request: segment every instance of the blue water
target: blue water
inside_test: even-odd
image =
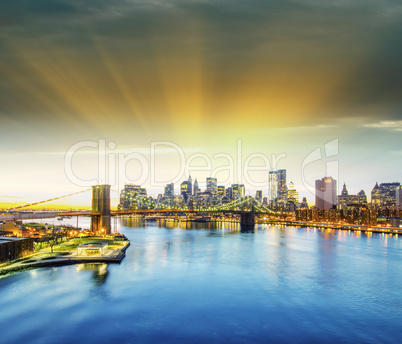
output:
[[[135,222],[125,221],[118,227],[132,242],[121,265],[82,265],[32,270],[9,276],[0,279],[0,343],[7,343],[202,343],[288,343],[334,342],[357,343],[401,343],[402,296],[402,238],[378,234],[370,236],[343,231],[336,231],[259,226],[252,233],[241,233],[235,225],[216,228],[206,225],[168,225],[149,224],[145,226]]]

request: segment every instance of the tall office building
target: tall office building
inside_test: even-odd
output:
[[[262,192],[261,190],[257,190],[256,193],[255,199],[260,202],[262,202]]]
[[[195,196],[201,191],[198,185],[198,182],[196,177],[195,180],[193,189],[193,193]]]
[[[190,175],[188,180],[187,182],[188,188],[187,192],[188,190],[188,193],[190,196],[193,195],[193,188],[191,175]]]
[[[394,182],[392,183],[381,183],[380,185],[376,184],[371,193],[371,201],[372,205],[377,206],[386,207],[397,206],[397,194],[396,196],[397,191],[400,186],[400,182]]]
[[[231,186],[232,192],[232,199],[235,200],[241,198],[245,196],[245,186],[242,184],[234,184]]]
[[[206,179],[207,188],[206,186],[206,192],[210,193],[212,195],[216,195],[218,193],[217,180],[216,178],[212,178],[210,177]]]
[[[277,175],[276,171],[270,171],[269,174],[269,188],[268,193],[270,202],[276,202],[277,197],[278,193],[277,188]]]
[[[189,192],[189,188],[188,181],[183,181],[180,186],[180,193],[183,197],[184,201],[187,202],[189,197],[191,194]]]
[[[380,194],[381,206],[387,207],[396,206],[397,202],[396,194],[397,190],[400,186],[400,182],[395,182],[391,183],[381,183],[380,186]]]
[[[288,192],[288,193],[287,199],[292,202],[297,203],[299,202],[299,195],[294,186],[294,183],[291,181],[289,185]]]
[[[371,204],[374,206],[380,206],[381,202],[380,195],[380,188],[377,182],[376,184],[372,190],[371,193]]]
[[[401,185],[396,188],[396,206],[401,209],[402,207],[402,187]]]
[[[245,197],[245,186],[246,185],[242,184],[240,186],[240,193],[241,197]]]
[[[171,184],[167,184],[165,187],[164,192],[164,197],[171,198],[173,198],[174,194],[174,185],[172,182]]]
[[[225,193],[226,197],[230,200],[234,199],[233,198],[232,187],[228,187],[227,189],[226,187]]]
[[[285,168],[280,170],[274,171],[270,171],[269,174],[269,193],[270,201],[271,203],[275,203],[279,201],[286,202],[288,195],[288,190],[286,182],[286,172]]]
[[[137,209],[137,199],[139,195],[142,186],[130,184],[126,184],[122,190],[120,194],[120,202],[118,208],[123,210],[136,209]]]
[[[218,186],[218,195],[220,195],[222,197],[226,196],[225,195],[225,186]]]
[[[325,177],[320,180],[316,180],[315,185],[315,207],[321,210],[333,209],[337,204],[337,182],[331,177]]]
[[[126,184],[121,192],[120,197],[120,202],[117,209],[124,210],[129,210],[144,209],[144,208],[148,209],[152,206],[147,196],[147,192],[146,188],[142,188],[138,185]]]

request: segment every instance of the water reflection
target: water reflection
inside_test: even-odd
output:
[[[176,221],[172,219],[149,220],[145,221],[144,219],[136,217],[124,216],[120,218],[120,222],[121,226],[125,227],[136,228],[145,228],[149,227],[156,228],[154,227],[174,230],[178,229],[187,230],[192,230],[194,229],[211,231],[222,230],[231,234],[234,232],[239,232],[244,230],[241,228],[239,223],[231,222],[219,222],[215,221],[207,222],[180,221]],[[245,232],[257,232],[257,226],[252,227],[244,227]]]
[[[108,264],[100,263],[87,263],[83,264],[79,264],[75,267],[77,272],[92,272],[91,276],[92,282],[92,288],[89,288],[89,297],[96,300],[107,299],[109,298],[109,294],[107,289],[107,285],[106,283],[109,277]]]
[[[241,232],[239,224],[221,223],[198,223],[176,222],[166,225],[161,222],[146,222],[122,217],[119,231],[130,239],[131,245],[122,264],[84,264],[51,269],[41,269],[12,276],[5,280],[0,279],[0,324],[2,328],[1,342],[20,343],[36,337],[38,342],[64,342],[60,338],[76,338],[89,342],[164,342],[168,343],[187,342],[195,343],[216,342],[256,343],[279,342],[397,342],[400,337],[400,319],[402,315],[399,293],[402,271],[399,264],[402,259],[402,242],[391,236],[315,229],[258,225],[250,232]],[[63,320],[63,325],[53,330],[48,324],[58,318]]]

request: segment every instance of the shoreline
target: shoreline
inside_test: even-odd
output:
[[[274,220],[270,221],[259,222],[259,224],[269,224],[281,226],[285,225],[300,228],[314,228],[325,229],[342,230],[360,232],[376,233],[389,234],[402,234],[402,228],[393,227],[383,228],[385,227],[367,226],[362,225],[342,224],[320,223],[300,221],[283,221]]]
[[[10,274],[32,269],[48,267],[56,267],[72,265],[76,264],[95,263],[105,263],[120,264],[125,256],[127,248],[130,246],[129,240],[128,243],[121,248],[114,251],[108,256],[104,257],[77,257],[55,256],[55,258],[38,260],[38,261],[25,264],[22,262],[17,266],[11,267],[9,268],[5,267],[0,269],[0,277]]]

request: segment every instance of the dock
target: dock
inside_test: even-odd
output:
[[[130,241],[126,241],[124,246],[116,249],[104,256],[89,256],[87,257],[74,255],[64,256],[63,255],[57,256],[53,256],[42,258],[38,257],[38,259],[21,259],[10,264],[4,267],[0,267],[0,276],[6,275],[6,274],[19,272],[30,269],[49,267],[57,267],[77,264],[90,263],[109,263],[120,264],[124,257],[125,257],[126,251],[130,245]]]

